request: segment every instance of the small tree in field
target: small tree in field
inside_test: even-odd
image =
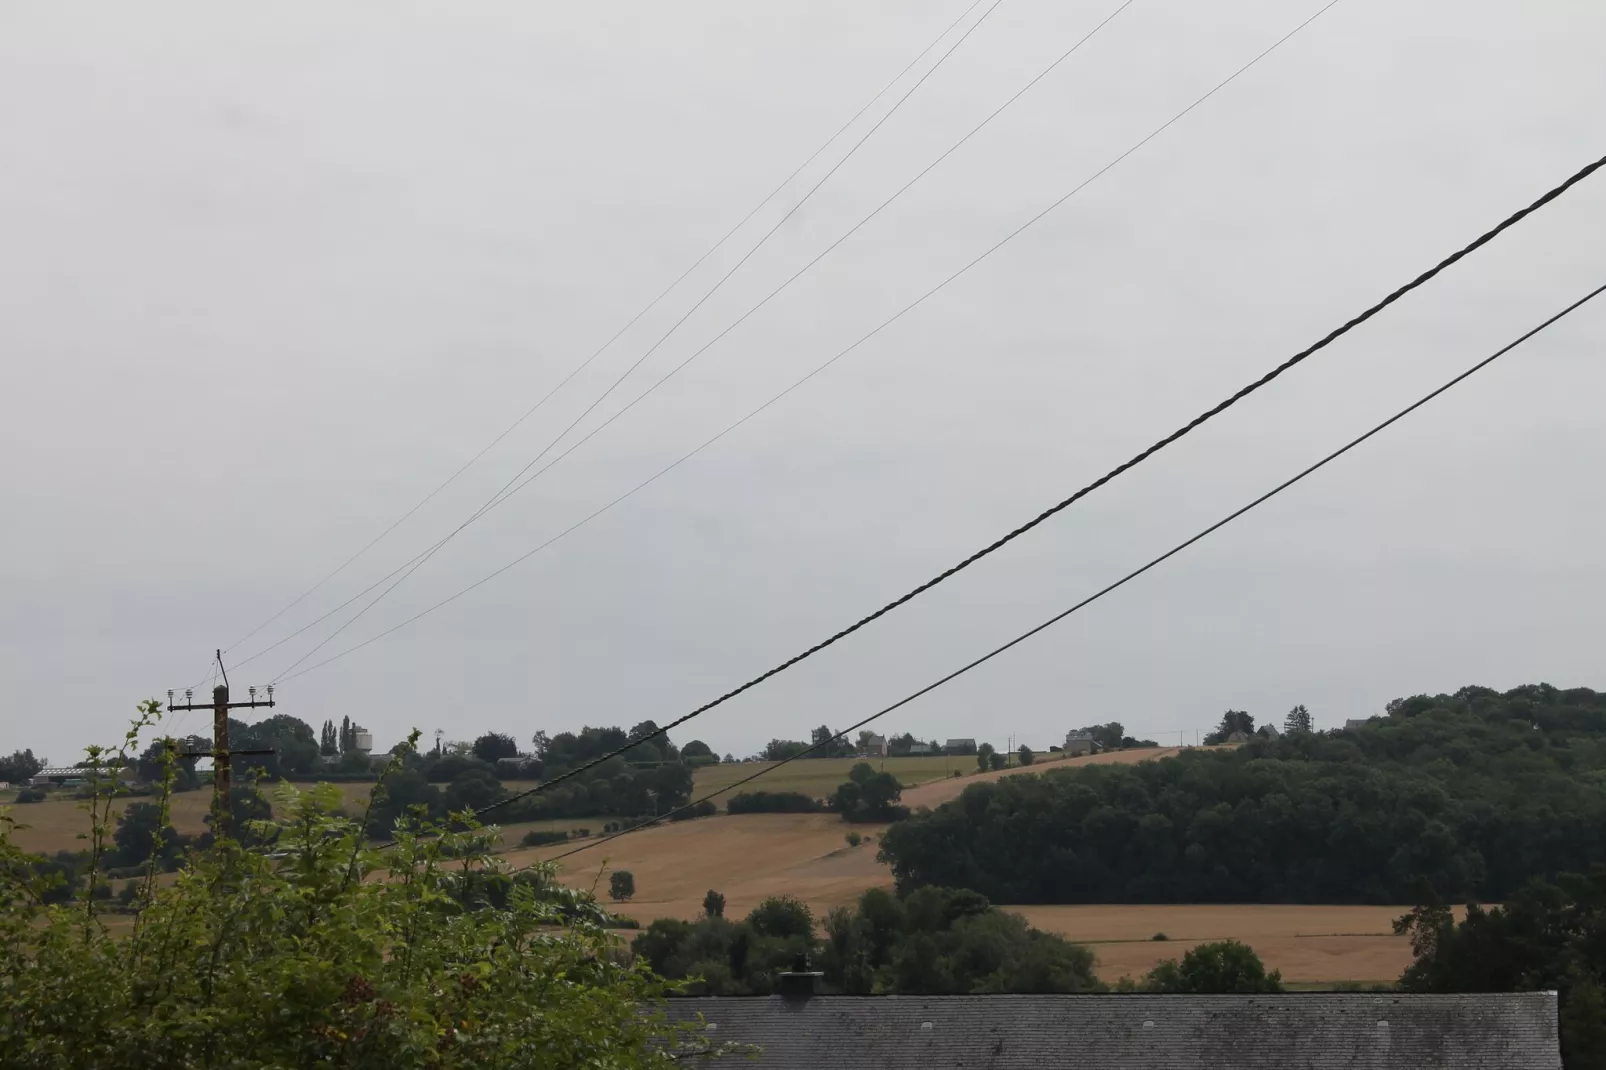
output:
[[[724,916],[725,904],[726,900],[723,894],[711,889],[706,894],[703,900],[703,911],[706,916],[711,918]]]
[[[632,871],[616,870],[610,875],[609,890],[610,897],[616,901],[627,901],[632,898],[635,893],[635,884]]]
[[[989,743],[981,743],[977,750],[977,762],[979,771],[985,772],[992,768],[992,759],[995,753],[994,747]]]
[[[1248,946],[1232,939],[1201,945],[1187,952],[1180,962],[1173,960],[1162,962],[1145,977],[1142,987],[1149,991],[1165,993],[1218,994],[1278,993],[1283,991],[1280,972],[1267,973],[1260,957]]]
[[[1019,764],[1022,766],[1028,766],[1034,763],[1035,757],[1031,749],[1028,745],[1023,744],[1019,749],[1018,754]]]

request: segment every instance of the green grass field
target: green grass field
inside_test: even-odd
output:
[[[793,762],[735,791],[800,792],[814,798],[826,798],[846,779],[851,768],[863,759],[842,758],[838,759],[802,759]],[[951,776],[955,770],[963,775],[978,771],[975,757],[929,757],[921,756],[871,760],[872,767],[894,774],[905,788]],[[727,788],[742,779],[774,767],[775,763],[753,762],[706,766],[696,770],[694,796],[699,798],[711,792]]]

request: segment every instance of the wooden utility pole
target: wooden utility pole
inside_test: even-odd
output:
[[[214,763],[213,831],[218,839],[232,835],[229,795],[231,784],[231,758],[234,753],[249,754],[274,753],[270,750],[230,751],[228,736],[228,710],[236,708],[275,707],[272,683],[266,687],[267,699],[258,701],[255,686],[249,688],[250,700],[231,703],[228,680],[219,649],[216,655],[223,682],[214,687],[212,703],[193,703],[193,691],[186,689],[186,704],[173,704],[173,692],[169,691],[169,712],[209,709],[214,711],[213,749],[210,753]],[[185,755],[189,757],[207,756],[199,753]]]

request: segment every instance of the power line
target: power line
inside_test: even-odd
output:
[[[1004,1],[993,0],[992,4],[850,148],[771,228],[641,355],[618,375],[610,385],[494,494],[464,521],[426,551],[374,599],[284,670],[290,672],[353,624],[404,582],[461,532],[573,451],[572,447],[542,469],[520,483],[521,478],[609,396],[769,241],[813,196],[902,106]],[[601,425],[606,426],[633,406],[633,402]],[[683,367],[703,351],[699,350],[675,369]]]
[[[517,474],[482,508],[466,523],[472,523],[487,512],[523,489],[536,479],[637,405],[690,363],[757,312],[804,274],[867,224],[930,172],[966,143],[976,134],[1083,46],[1119,14],[1136,0],[1125,0],[1121,4],[1056,59],[996,108],[985,118],[891,195],[781,284],[710,340],[691,354],[626,405],[528,478],[513,486],[515,482],[595,407],[595,404],[578,418],[528,465]],[[408,574],[403,576],[383,592],[367,607],[347,621],[321,643],[284,670],[275,679],[288,678],[295,668],[351,624],[364,613],[426,562],[428,558],[458,533],[454,531],[423,552],[401,565],[331,610],[267,648],[243,660],[241,664],[261,656],[301,634],[339,612],[405,570]],[[587,518],[583,524],[657,478],[654,477]],[[711,440],[681,459],[683,461],[715,441]],[[740,423],[756,415],[756,411],[715,438],[722,437]],[[572,527],[562,534],[573,531]]]
[[[1606,164],[1603,156],[1435,265],[1276,367],[1117,467],[955,565],[865,617],[711,701],[597,759],[493,805],[492,809],[547,789],[614,757],[643,741],[661,735],[743,693],[868,625],[1028,532],[1269,383],[1425,283],[1556,198]]]
[[[401,516],[343,562],[282,608],[235,641],[231,647],[244,642],[281,617],[343,571],[440,493],[538,411],[553,396],[594,361],[704,263],[777,196],[962,22],[984,0],[972,0],[969,6],[922,49],[919,53],[742,218],[656,296],[589,356],[573,369],[515,421]]]
[[[551,538],[462,589],[381,632],[297,672],[286,670],[273,678],[283,683],[329,664],[359,650],[441,608],[505,572],[613,508],[748,422],[824,371],[980,263],[1004,245],[1119,164],[1270,54],[1339,1],[1331,1],[1191,104],[974,259],[881,324],[706,441],[639,484]],[[606,422],[570,447],[569,453],[605,427]]]
[[[798,753],[660,816],[604,836],[553,857],[555,862],[638,830],[656,824],[746,784],[839,739],[941,687],[1029,639],[1150,570],[1272,498],[1404,418],[1606,291],[1606,285],[1599,286],[1429,393],[1265,493],[1090,596],[909,695]],[[476,816],[489,812],[500,803],[480,810]]]

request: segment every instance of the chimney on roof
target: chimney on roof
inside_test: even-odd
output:
[[[784,998],[791,1000],[805,1000],[817,993],[818,978],[823,976],[823,972],[810,970],[809,957],[806,953],[797,955],[791,970],[781,972],[777,976],[779,994]]]

